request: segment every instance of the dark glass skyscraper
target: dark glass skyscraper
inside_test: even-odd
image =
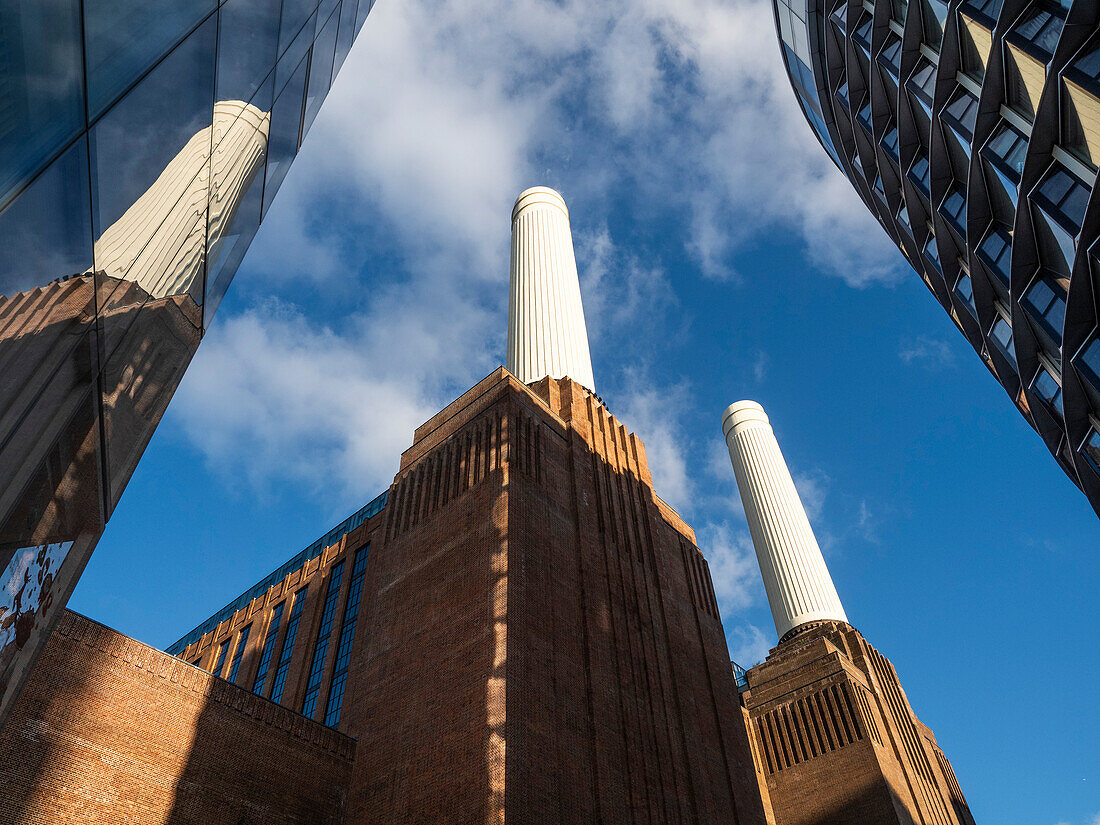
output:
[[[372,0],[4,0],[0,5],[0,571],[0,723],[78,578],[371,7]]]
[[[1100,201],[1092,197],[1100,154],[1100,4],[1083,0],[974,0],[946,3],[936,0],[776,0],[775,11],[785,64],[804,113],[828,153],[1064,469],[1100,514],[1100,242]]]

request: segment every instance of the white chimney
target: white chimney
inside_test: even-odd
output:
[[[779,639],[804,623],[826,620],[848,621],[766,414],[757,402],[741,401],[729,406],[723,414],[722,425]]]
[[[546,187],[533,187],[519,194],[512,212],[512,219],[507,369],[525,383],[531,383],[548,375],[555,378],[566,376],[595,392],[588,340],[581,299],[579,282],[566,205],[559,193]]]

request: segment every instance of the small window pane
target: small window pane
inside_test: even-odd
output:
[[[330,87],[335,46],[339,19],[338,15],[333,14],[317,38],[312,50],[302,133],[304,137],[312,124]]]
[[[272,108],[269,151],[263,201],[263,211],[266,212],[278,188],[281,184],[297,151],[299,144],[303,99],[307,68],[308,58],[304,58]]]
[[[354,25],[357,6],[357,0],[343,0],[340,13],[339,29],[335,54],[334,76],[338,72],[351,48],[355,33]],[[370,0],[362,0],[366,4]]]
[[[169,2],[154,0],[101,0],[83,3],[85,18],[85,36],[87,49],[89,110],[93,119],[102,113],[129,85],[167,53],[196,25],[216,8],[216,0],[173,0]],[[209,41],[205,58],[211,65],[214,61],[214,43]]]

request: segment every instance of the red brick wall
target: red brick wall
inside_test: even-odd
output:
[[[354,741],[77,614],[65,612],[0,737],[0,824],[11,825],[82,823],[177,823],[245,825],[334,825],[342,821]]]

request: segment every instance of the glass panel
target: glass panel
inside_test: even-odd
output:
[[[230,640],[227,639],[220,644],[218,654],[214,668],[211,672],[216,676],[220,676],[226,659]]]
[[[954,289],[955,293],[973,313],[974,312],[973,291],[972,283],[969,275],[962,273],[955,285]]]
[[[333,726],[338,723],[340,715],[344,690],[360,605],[362,588],[369,551],[368,546],[360,549],[356,552],[351,582],[343,616],[324,719],[326,725]]]
[[[266,101],[261,94],[254,102],[251,97],[274,67],[276,60],[275,50],[279,24],[280,0],[227,0],[220,10],[217,98],[222,101],[230,100],[251,101],[266,112],[270,107],[271,91],[268,87]]]
[[[930,192],[929,162],[927,157],[919,153],[915,158],[909,172],[909,177],[926,195]]]
[[[335,53],[334,77],[342,66],[345,59],[351,48],[355,32],[354,28],[357,5],[357,0],[343,0],[340,13],[339,29]],[[364,4],[370,0],[362,0]]]
[[[81,138],[26,189],[0,215],[0,296],[8,296],[65,277],[89,271],[92,266],[91,223],[86,139]]]
[[[994,226],[979,246],[979,253],[991,270],[1007,288],[1009,282],[1011,247],[1012,240],[1011,235],[1000,226]]]
[[[244,627],[239,634],[237,643],[227,677],[228,681],[235,682],[252,627],[251,624]]]
[[[998,316],[990,331],[990,337],[997,344],[1000,351],[1015,367],[1016,363],[1014,350],[1012,342],[1012,328],[1008,321],[1002,317]]]
[[[279,54],[282,55],[303,29],[312,12],[316,9],[318,4],[317,0],[283,0],[279,40]],[[306,35],[307,43],[313,39],[314,30],[313,26],[309,26]]]
[[[1059,164],[1055,163],[1051,167],[1038,189],[1038,193],[1051,209],[1054,217],[1075,235],[1079,232],[1090,193],[1090,188]]]
[[[302,60],[308,53],[313,42],[313,22],[311,17],[310,25],[304,28],[292,44],[281,57],[277,65],[275,75],[275,97],[279,96],[291,77],[292,73],[296,71]]]
[[[303,138],[311,126],[330,87],[335,45],[339,19],[338,15],[333,14],[317,38],[313,46],[310,62],[308,85],[302,131]]]
[[[1079,353],[1074,362],[1077,369],[1093,386],[1096,391],[1100,393],[1100,339],[1094,336],[1085,348]]]
[[[1089,432],[1079,448],[1079,452],[1088,462],[1094,472],[1100,475],[1100,433],[1093,427]]]
[[[232,101],[222,101],[215,106],[215,134],[221,137],[213,153],[212,170],[213,184],[210,197],[208,235],[209,263],[204,300],[204,329],[208,327],[259,225],[270,118],[269,114],[253,105]],[[273,85],[270,79],[265,85],[268,89]]]
[[[1014,184],[1018,184],[1023,168],[1026,155],[1027,139],[1006,122],[1002,120],[999,126],[987,143],[982,154],[991,160],[1012,178]]]
[[[280,655],[279,662],[274,679],[271,700],[280,704],[293,651],[300,620],[308,589],[308,584],[292,595],[293,603]]]
[[[978,100],[965,88],[960,87],[946,108],[946,113],[963,132],[968,140],[972,137],[978,109]]]
[[[368,15],[374,4],[374,0],[359,0],[358,7],[356,14],[356,21],[355,26],[356,34],[361,29]]]
[[[1066,292],[1062,285],[1048,272],[1042,271],[1024,296],[1023,305],[1044,331],[1050,336],[1057,346],[1061,346],[1062,332],[1064,327],[1066,306]]]
[[[316,641],[301,711],[302,715],[312,719],[315,710],[324,666],[334,621],[337,602],[339,597],[342,574],[345,562],[342,560],[334,564],[331,572]]]
[[[167,3],[156,0],[102,0],[84,3],[89,114],[94,120],[131,84],[162,57],[201,20],[216,8],[216,0],[173,0]],[[209,41],[205,59],[212,68],[214,60],[214,43]],[[157,122],[154,117],[148,122]]]
[[[1065,12],[1058,5],[1045,3],[1041,0],[1031,6],[1012,30],[1049,57],[1054,54],[1064,21]]]
[[[914,71],[906,85],[914,94],[926,109],[930,110],[933,100],[936,75],[936,67],[926,58],[922,56],[918,62]]]
[[[253,692],[262,695],[270,665],[274,652],[275,645],[280,627],[282,615],[285,605],[285,600],[276,605],[273,609],[264,641],[260,659],[254,679]]]
[[[937,243],[935,237],[930,235],[926,244],[924,251],[926,258],[930,262],[937,272],[941,272],[941,265]]]
[[[263,201],[263,211],[265,215],[274,196],[286,174],[299,146],[300,130],[303,98],[308,58],[304,58],[272,108],[270,132],[269,151]]]
[[[175,357],[187,364],[200,318],[197,308],[202,299],[210,152],[212,138],[213,52],[217,18],[212,16],[105,116],[92,131],[94,253],[104,351],[109,355],[122,343],[149,368],[158,370],[157,392],[166,404],[179,376],[165,363],[152,364],[152,360]],[[105,402],[114,391],[126,392],[125,362],[113,360],[118,369],[105,386]],[[160,334],[161,323],[172,341],[156,352],[144,349],[143,338]],[[159,402],[143,412],[158,418]],[[136,461],[145,445],[143,440],[129,460]],[[142,324],[131,336],[128,328],[140,317]],[[150,313],[138,313],[137,308],[150,301]],[[155,424],[155,420],[145,419],[140,428]]]
[[[0,5],[0,206],[14,189],[34,175],[54,153],[83,128],[84,122],[79,7],[78,0],[54,0],[43,2],[5,0]]]
[[[1039,367],[1033,380],[1031,389],[1048,407],[1060,417],[1063,415],[1062,400],[1062,389],[1052,374],[1043,367]]]

